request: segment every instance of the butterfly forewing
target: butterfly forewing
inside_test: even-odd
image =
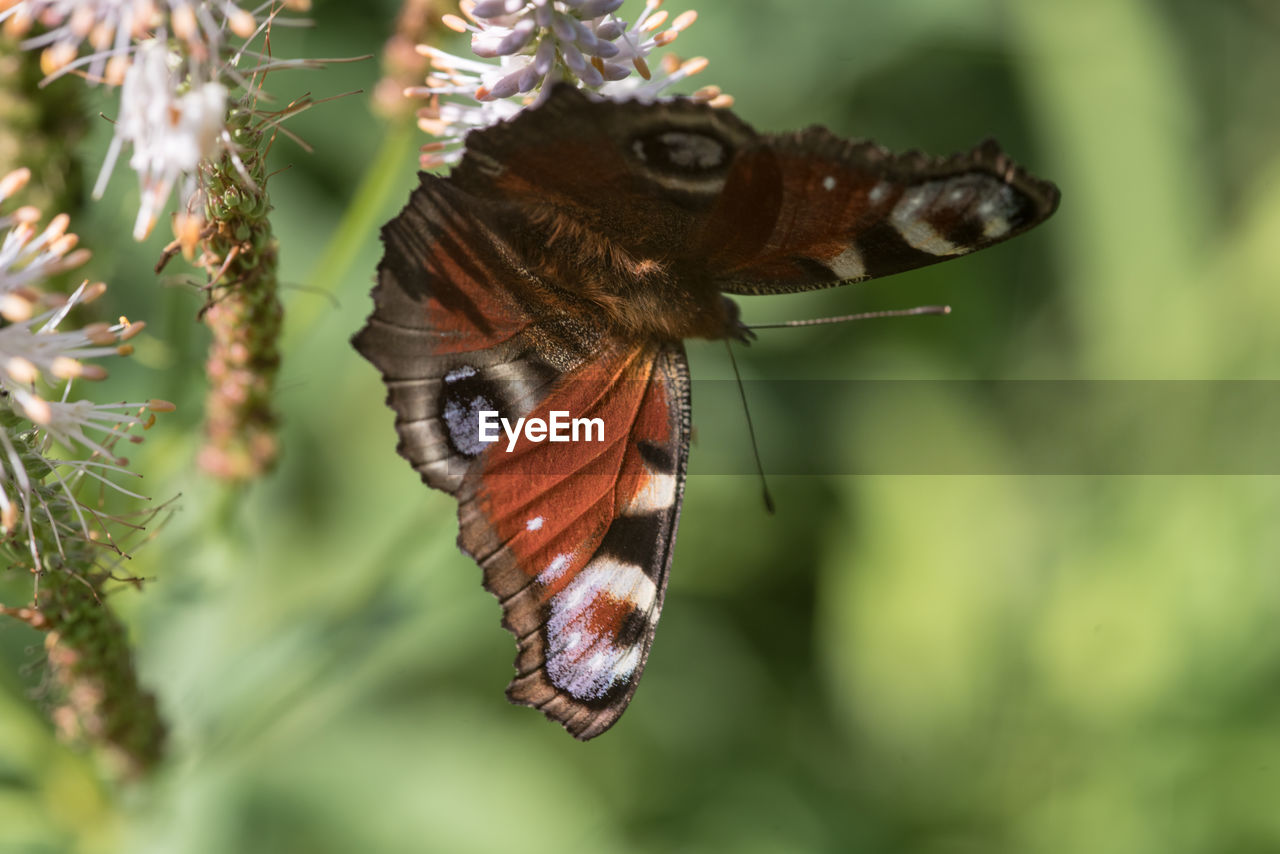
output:
[[[766,138],[734,161],[719,199],[693,243],[696,252],[705,253],[720,289],[727,293],[748,294],[794,292],[891,275],[980,250],[1026,231],[1052,214],[1058,203],[1057,188],[1022,171],[991,141],[966,154],[934,159],[917,153],[896,155],[871,142],[841,140],[820,127],[795,134]]]
[[[579,738],[590,738],[611,726],[629,702],[645,664],[661,608],[679,515],[688,449],[689,413],[687,370],[680,345],[664,345],[609,354],[564,378],[530,416],[545,419],[558,410],[601,421],[604,441],[545,446],[520,440],[510,453],[493,451],[460,491],[461,544],[485,569],[485,584],[503,603],[505,624],[518,639],[517,676],[507,691],[511,700],[540,708]]]

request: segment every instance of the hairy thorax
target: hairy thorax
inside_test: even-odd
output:
[[[628,247],[559,212],[540,212],[527,218],[527,239],[523,248],[532,276],[556,290],[562,310],[589,312],[594,320],[613,328],[622,338],[633,340],[657,339],[674,341],[690,337],[715,339],[741,336],[736,306],[721,294],[707,274],[686,262],[677,264],[672,253],[663,253],[657,245],[646,250]]]

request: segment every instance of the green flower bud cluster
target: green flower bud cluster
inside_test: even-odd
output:
[[[200,453],[200,465],[213,475],[233,482],[256,478],[271,469],[278,455],[277,418],[272,401],[280,360],[278,340],[282,328],[283,308],[279,300],[277,242],[267,215],[271,206],[265,183],[264,151],[268,137],[250,126],[248,112],[232,111],[231,121],[245,175],[228,155],[209,167],[204,179],[208,200],[205,211],[209,236],[202,242],[201,265],[216,279],[210,282],[203,318],[214,334],[205,370],[211,384],[206,402],[206,443]]]

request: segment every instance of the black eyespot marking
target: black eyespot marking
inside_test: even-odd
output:
[[[713,134],[680,130],[664,130],[638,136],[632,140],[631,149],[635,156],[649,168],[662,172],[683,175],[717,174],[724,171],[732,159],[733,149],[727,141]]]
[[[613,520],[599,547],[599,553],[621,562],[643,568],[650,576],[662,568],[655,565],[654,554],[661,536],[664,516],[656,512],[638,516],[619,516]]]
[[[505,408],[493,384],[481,378],[474,367],[463,366],[445,374],[443,391],[440,397],[441,417],[447,429],[449,441],[455,451],[465,457],[475,457],[488,448],[490,444],[479,441],[479,412],[484,411],[501,411]]]
[[[651,470],[657,472],[674,472],[676,468],[676,461],[673,455],[664,447],[655,443],[641,440],[636,443],[636,447],[642,459]]]
[[[648,626],[648,621],[646,615],[638,610],[632,609],[623,620],[614,642],[616,646],[624,648],[633,646],[641,640]]]

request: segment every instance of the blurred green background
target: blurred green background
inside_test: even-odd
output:
[[[137,182],[120,170],[104,200],[73,212],[73,226],[97,253],[87,274],[110,282],[111,310],[151,324],[131,365],[117,365],[102,399],[164,397],[180,403],[132,454],[150,496],[181,495],[179,512],[130,566],[157,583],[113,598],[136,638],[140,667],[172,726],[170,760],[153,780],[120,789],[104,782],[90,759],[56,742],[37,702],[39,636],[15,622],[0,627],[0,852],[33,852],[802,851],[967,852],[1274,852],[1280,847],[1280,484],[1274,476],[847,476],[774,478],[778,515],[765,517],[750,477],[691,476],[665,610],[641,690],[615,730],[583,746],[535,712],[504,702],[514,649],[474,564],[455,549],[454,502],[428,490],[398,456],[382,384],[346,343],[368,312],[379,225],[399,209],[414,181],[418,132],[391,132],[359,94],[309,111],[289,123],[316,151],[277,141],[271,183],[289,308],[281,389],[285,452],[279,472],[246,493],[226,496],[196,472],[205,336],[177,263],[162,282],[150,271],[165,238],[129,242]],[[735,94],[739,115],[765,131],[823,123],[839,133],[942,154],[994,135],[1022,163],[1063,188],[1062,210],[1037,232],[975,257],[851,289],[742,301],[750,322],[950,302],[953,316],[768,333],[738,358],[748,379],[1278,379],[1280,188],[1280,8],[1271,0],[1003,0],[814,1],[698,0],[699,21],[674,47],[713,60],[700,79]],[[766,394],[752,401],[759,431],[829,448],[833,471],[846,470],[887,431],[1008,471],[1011,429],[978,395],[941,393],[919,424],[836,400],[831,424],[797,424]],[[276,55],[342,57],[381,51],[396,4],[316,2],[314,30],[278,34]],[[281,96],[373,89],[377,60],[273,76]],[[1177,425],[1138,413],[1133,452],[1171,430],[1199,431],[1212,442],[1216,411]],[[741,439],[740,413],[698,408],[698,447]],[[730,376],[721,344],[690,343],[695,378]],[[98,120],[84,156],[92,176],[111,130]],[[7,578],[2,601],[21,602],[30,582]]]

